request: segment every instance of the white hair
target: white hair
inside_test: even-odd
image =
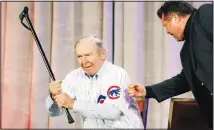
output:
[[[96,44],[99,49],[105,49],[103,45],[103,41],[101,39],[94,35],[90,35],[90,36],[84,38],[77,41],[75,45],[75,49],[77,45],[77,44],[83,41],[88,40],[86,41],[91,41],[91,42]]]

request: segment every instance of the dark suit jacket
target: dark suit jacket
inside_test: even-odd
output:
[[[208,119],[208,112],[210,112],[209,114],[212,115],[211,111],[213,111],[211,107],[212,103],[213,83],[213,4],[204,4],[193,13],[191,15],[187,22],[184,33],[185,42],[180,53],[180,56],[183,69],[182,69],[181,73],[176,76],[157,84],[152,85],[151,87],[157,101],[160,102],[171,97],[182,94],[191,90],[195,98],[198,103],[201,110],[207,121],[212,119],[210,115]]]

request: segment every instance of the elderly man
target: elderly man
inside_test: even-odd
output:
[[[106,52],[104,48],[101,40],[93,36],[91,36],[80,40],[76,43],[75,47],[77,58],[80,68],[77,69],[70,72],[63,81],[57,81],[49,85],[49,89],[52,96],[47,97],[46,106],[50,116],[58,116],[64,114],[64,109],[61,107],[67,108],[82,115],[84,128],[143,128],[142,119],[140,115],[138,106],[134,98],[128,96],[127,88],[129,83],[130,83],[130,79],[126,71],[120,67],[112,64],[106,60]]]

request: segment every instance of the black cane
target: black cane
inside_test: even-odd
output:
[[[20,15],[19,16],[20,19],[23,26],[32,32],[32,34],[37,44],[39,50],[41,54],[47,68],[50,76],[53,82],[54,80],[55,82],[55,78],[51,68],[49,64],[45,54],[38,38],[32,24],[28,15],[28,9],[29,11],[28,7],[24,7],[24,8]],[[74,120],[69,112],[67,108],[65,110],[68,120],[69,125],[70,123],[74,123]],[[28,24],[31,27],[26,26],[23,22],[23,20],[25,17]]]

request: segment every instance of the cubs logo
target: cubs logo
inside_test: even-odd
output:
[[[107,94],[110,99],[116,99],[120,97],[120,87],[118,86],[112,86],[107,90]]]
[[[97,103],[103,104],[105,99],[106,99],[106,96],[100,95],[98,98]]]

